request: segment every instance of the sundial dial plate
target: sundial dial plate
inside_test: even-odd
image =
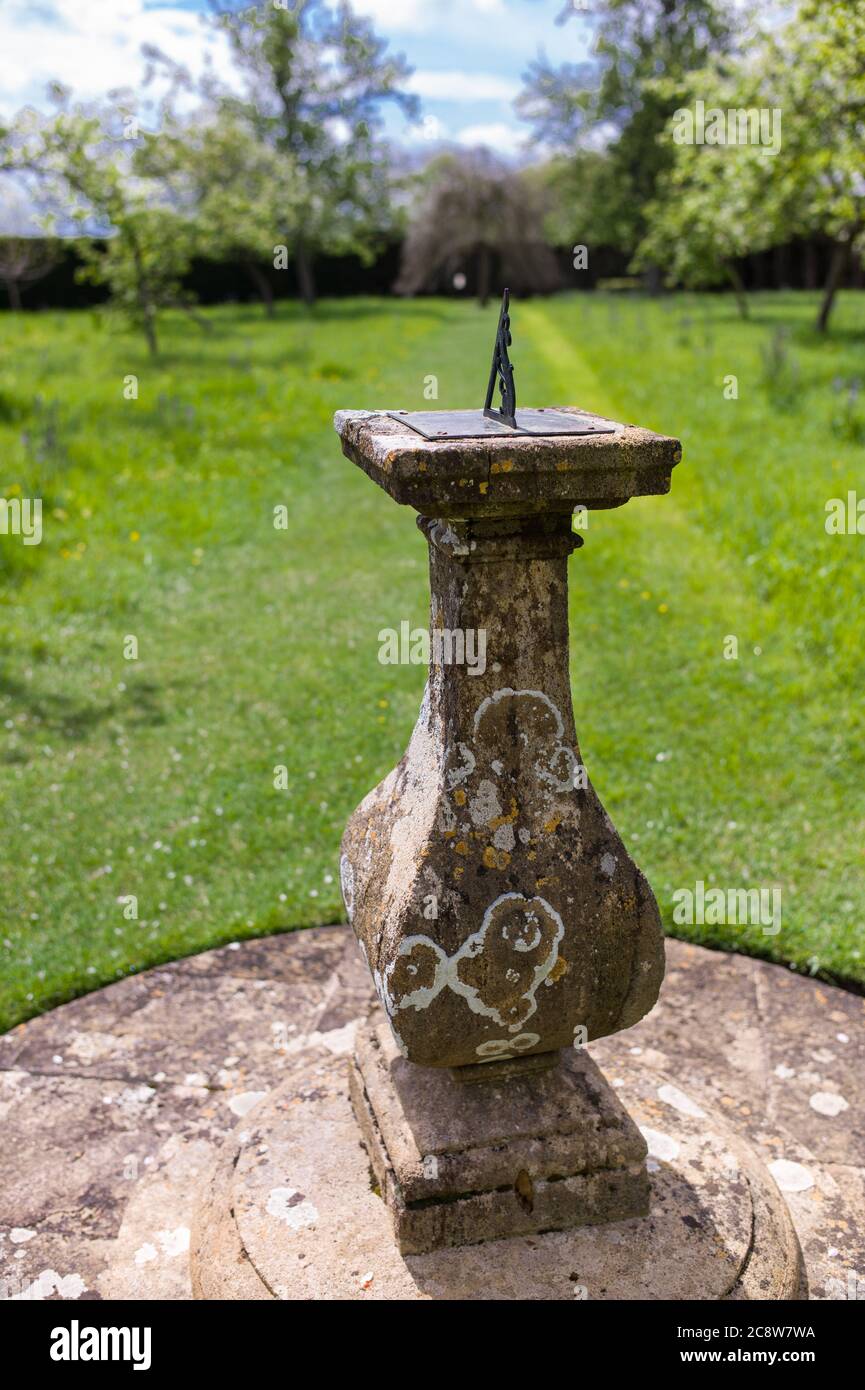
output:
[[[511,326],[509,290],[505,288],[497,329],[484,409],[479,411],[419,412],[387,412],[390,417],[405,424],[428,440],[475,439],[493,437],[516,438],[520,437],[583,436],[615,433],[620,428],[611,421],[582,411],[565,411],[548,408],[522,409],[517,413],[515,374],[508,351],[513,342]],[[493,401],[497,382],[501,401],[500,408],[494,408]]]
[[[414,412],[400,411],[388,412],[389,417],[406,425],[428,440],[472,439],[489,437],[554,436],[580,436],[615,433],[618,427],[607,419],[584,412],[568,412],[551,409],[539,408],[535,409],[520,409],[515,428],[478,410]]]

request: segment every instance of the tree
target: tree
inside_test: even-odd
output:
[[[759,144],[676,145],[669,127],[663,139],[672,153],[672,166],[659,182],[658,196],[648,207],[650,225],[637,254],[637,264],[665,263],[668,280],[693,285],[718,283],[725,275],[732,281],[742,308],[744,297],[734,264],[736,257],[778,245],[793,236],[828,236],[834,247],[816,325],[821,332],[827,328],[834,300],[852,253],[865,244],[865,0],[805,0],[794,19],[781,31],[764,35],[743,58],[721,63],[691,75],[689,99],[711,95],[706,105],[723,112],[776,112],[781,121],[777,151],[769,156]]]
[[[222,92],[223,106],[244,116],[259,137],[280,153],[296,171],[298,195],[291,243],[301,294],[307,305],[315,301],[314,262],[316,255],[356,253],[369,260],[390,219],[385,152],[380,139],[380,107],[390,99],[411,116],[417,115],[417,101],[401,89],[410,72],[402,57],[387,55],[387,42],[378,37],[369,21],[354,15],[346,0],[294,0],[291,9],[260,0],[252,7],[220,9],[219,20],[227,32],[235,59],[246,80],[249,95],[244,101]]]
[[[184,304],[180,281],[190,263],[195,243],[194,227],[185,215],[161,201],[162,190],[146,174],[144,150],[157,137],[140,132],[130,106],[90,109],[71,105],[68,91],[56,85],[52,90],[58,111],[47,118],[29,108],[16,119],[10,135],[13,168],[36,176],[43,206],[49,210],[51,221],[89,233],[79,246],[86,263],[79,276],[108,286],[112,300],[144,334],[152,356],[157,354],[157,311],[163,306]]]
[[[420,195],[413,211],[403,249],[403,259],[396,290],[404,295],[435,288],[472,263],[476,269],[478,301],[484,307],[491,293],[494,258],[499,256],[503,277],[516,290],[526,292],[550,290],[558,287],[559,277],[555,260],[543,237],[544,208],[537,188],[518,172],[494,158],[488,151],[479,150],[461,155],[447,153],[433,160],[422,175]]]
[[[9,307],[15,311],[22,308],[21,287],[37,282],[53,269],[59,258],[57,242],[39,235],[39,229],[28,212],[23,198],[11,182],[5,191],[0,214],[0,277],[5,285]]]
[[[728,0],[600,0],[592,9],[600,15],[592,62],[556,67],[543,57],[531,64],[524,80],[526,85],[517,103],[520,114],[531,123],[538,139],[572,155],[590,139],[605,140],[607,163],[595,172],[603,175],[586,224],[573,228],[572,234],[582,241],[590,239],[632,254],[646,230],[644,207],[654,198],[660,176],[671,164],[671,152],[658,138],[681,100],[675,84],[684,88],[688,72],[705,67],[711,55],[732,50],[735,32]],[[669,84],[662,90],[655,84],[662,74]]]
[[[784,191],[775,174],[778,155],[762,144],[738,143],[738,113],[772,109],[777,96],[772,72],[727,60],[691,74],[685,103],[673,116],[659,139],[669,149],[672,163],[658,180],[657,196],[645,208],[647,229],[631,265],[635,270],[662,265],[666,284],[702,288],[730,282],[741,316],[747,317],[748,309],[744,286],[736,261],[773,245],[788,216]],[[722,143],[694,142],[678,138],[681,116],[689,117],[697,100],[711,93],[711,109],[725,117],[712,132]],[[727,112],[735,115],[736,123],[727,128]],[[663,98],[666,79],[655,84]]]
[[[816,324],[819,331],[826,332],[836,295],[852,253],[865,250],[865,0],[805,0],[796,18],[771,46],[771,59],[780,75],[785,124],[783,144],[776,171],[790,215],[789,231],[805,235],[824,234],[833,241],[833,252]]]
[[[744,285],[735,261],[744,256],[772,245],[775,223],[766,206],[766,157],[752,146],[681,146],[672,170],[661,182],[658,198],[647,206],[648,230],[632,262],[634,270],[663,265],[666,284],[695,288],[711,287],[727,280],[733,288],[741,316],[749,316]]]
[[[139,160],[151,176],[164,182],[171,191],[173,201],[195,219],[198,250],[214,258],[236,260],[242,265],[259,294],[267,316],[274,315],[273,288],[263,262],[273,263],[278,247],[290,245],[297,235],[299,183],[293,161],[262,141],[238,114],[219,105],[215,109],[199,111],[184,121],[168,114],[158,141],[151,142]]]

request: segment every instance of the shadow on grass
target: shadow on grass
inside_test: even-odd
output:
[[[6,675],[0,678],[0,696],[8,696],[20,711],[24,712],[41,726],[71,740],[81,740],[107,720],[121,713],[128,724],[155,726],[165,724],[166,718],[159,701],[159,687],[155,682],[139,679],[128,686],[122,702],[111,701],[100,704],[74,701],[71,697],[51,692],[41,693],[33,689],[32,684]],[[21,750],[12,750],[3,756],[6,763],[29,762],[29,757]]]

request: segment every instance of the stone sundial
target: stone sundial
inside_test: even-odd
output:
[[[570,695],[567,557],[581,542],[571,527],[575,508],[614,508],[640,495],[665,493],[681,453],[679,441],[568,408],[517,410],[507,291],[499,322],[487,403],[483,412],[342,412],[336,421],[345,453],[396,501],[414,507],[430,548],[431,632],[486,634],[486,670],[433,660],[417,726],[401,763],[364,801],[349,822],[342,845],[341,874],[346,909],[375,982],[382,1009],[361,1037],[356,1058],[354,1105],[377,1169],[389,1181],[401,1249],[507,1233],[516,1214],[521,1228],[542,1229],[645,1212],[647,1193],[643,1140],[581,1048],[584,1043],[635,1024],[656,1002],[664,968],[662,932],[655,899],[594,791],[580,756]],[[412,1173],[399,1136],[421,1124],[443,1139],[459,1122],[466,1146],[448,1157],[447,1171]],[[430,1220],[425,1203],[472,1188],[453,1230]],[[508,1104],[526,1162],[503,1175],[500,1142]],[[540,1200],[538,1182],[579,1173],[585,1179],[575,1195],[549,1181]],[[603,1172],[603,1201],[596,1202],[585,1184]],[[587,1157],[600,1123],[608,1140]],[[475,1132],[466,1127],[467,1106],[477,1111]],[[491,408],[496,375],[503,408]],[[490,1109],[487,1092],[496,1084],[500,1100]],[[408,1063],[395,1081],[395,1059]]]
[[[802,1293],[801,1254],[784,1202],[756,1150],[729,1129],[722,1114],[614,1039],[653,1008],[662,980],[665,954],[656,900],[597,796],[581,757],[574,723],[569,666],[567,560],[582,541],[572,528],[573,511],[619,507],[634,497],[666,493],[681,451],[677,440],[568,407],[518,408],[507,295],[500,315],[486,407],[475,412],[340,411],[335,420],[344,452],[397,502],[413,508],[430,550],[431,662],[417,725],[403,759],[351,816],[340,851],[345,906],[365,962],[338,928],[324,931],[341,962],[324,988],[316,933],[293,933],[284,965],[302,1018],[321,1000],[281,1057],[282,1079],[241,1121],[203,1185],[191,1237],[192,1284],[197,1298],[795,1299]],[[611,1077],[608,1081],[584,1047],[594,1039]]]

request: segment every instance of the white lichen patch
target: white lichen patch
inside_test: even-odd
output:
[[[319,1214],[313,1203],[297,1190],[289,1187],[276,1187],[270,1191],[266,1206],[267,1212],[292,1230],[298,1231],[314,1225],[319,1218]]]
[[[658,1089],[658,1096],[661,1101],[683,1114],[696,1118],[705,1118],[705,1111],[684,1093],[672,1084],[663,1084]]]
[[[537,1046],[541,1042],[540,1035],[534,1033],[524,1033],[512,1039],[497,1039],[489,1040],[479,1045],[476,1049],[476,1053],[482,1062],[509,1060],[516,1054],[528,1051]]]
[[[240,1118],[244,1117],[267,1095],[267,1091],[247,1091],[239,1094],[229,1099],[228,1104],[231,1111]]]
[[[781,1191],[794,1193],[806,1191],[815,1185],[815,1179],[811,1170],[796,1162],[784,1159],[778,1159],[768,1164],[769,1170]]]
[[[46,1269],[40,1273],[34,1281],[19,1293],[12,1295],[11,1301],[49,1300],[54,1295],[65,1300],[78,1300],[87,1290],[87,1286],[80,1274],[76,1273],[63,1276],[53,1269]]]
[[[648,1148],[649,1157],[657,1162],[672,1162],[678,1157],[680,1146],[677,1140],[670,1136],[649,1127],[640,1126],[641,1133],[646,1141]]]
[[[174,1229],[161,1231],[156,1234],[156,1238],[163,1255],[167,1258],[174,1258],[188,1251],[190,1244],[190,1230],[183,1225]]]
[[[495,785],[490,779],[483,779],[479,782],[477,793],[468,803],[471,820],[475,827],[487,826],[492,821],[500,818],[502,814],[502,808]]]
[[[821,1091],[810,1095],[809,1104],[811,1108],[821,1115],[832,1118],[836,1117],[850,1107],[844,1096],[836,1093]]]

